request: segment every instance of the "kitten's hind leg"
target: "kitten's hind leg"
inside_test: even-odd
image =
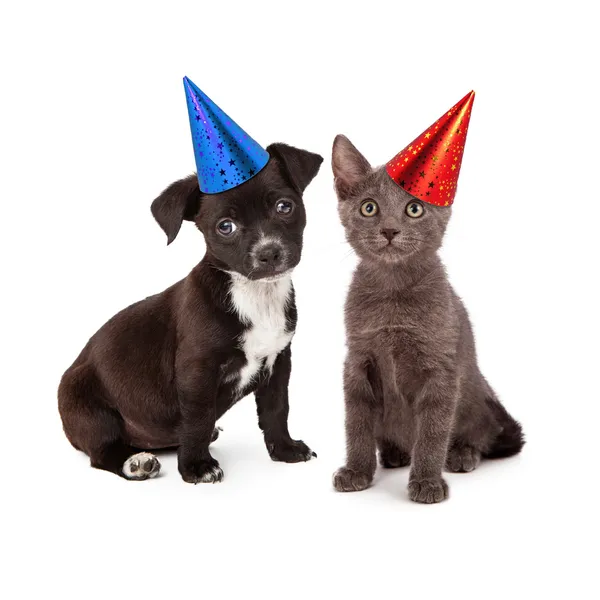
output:
[[[385,439],[379,439],[377,443],[379,451],[379,458],[381,466],[387,469],[405,467],[410,465],[411,459],[410,453],[406,452],[398,443]]]
[[[460,400],[457,409],[445,465],[447,471],[459,473],[471,472],[479,466],[482,456],[486,456],[486,451],[497,437],[501,428],[492,411],[488,405],[487,398],[493,396],[493,391],[487,382],[477,370],[472,377],[463,380],[460,392]]]
[[[480,463],[481,459],[481,452],[472,446],[462,444],[453,442],[448,450],[446,461],[446,470],[450,472],[462,473],[474,471]]]
[[[376,438],[380,465],[387,469],[405,467],[411,464],[412,430],[412,416],[405,404],[404,399],[393,393],[383,394],[384,409],[378,413],[378,417],[376,425]]]

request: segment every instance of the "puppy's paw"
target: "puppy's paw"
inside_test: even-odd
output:
[[[180,474],[185,482],[196,484],[199,483],[216,483],[222,481],[224,474],[217,461],[213,459],[209,460],[206,460],[187,462],[183,465],[179,465]]]
[[[342,467],[335,472],[333,478],[333,484],[335,489],[340,492],[346,492],[361,491],[367,488],[371,484],[372,478],[367,474],[355,471],[346,467]]]
[[[122,472],[125,478],[131,480],[143,480],[156,477],[159,474],[161,466],[157,458],[152,453],[141,452],[131,456],[123,463]]]
[[[267,449],[272,460],[289,463],[305,462],[317,457],[317,454],[310,449],[303,441],[290,440],[286,442],[271,443],[267,442]]]
[[[388,442],[381,442],[379,457],[382,467],[387,468],[398,468],[410,465],[411,459],[410,455],[395,444]]]
[[[219,436],[221,431],[223,431],[223,429],[222,428],[217,426],[217,427],[214,428],[211,439],[211,443],[217,440]]]
[[[449,449],[446,461],[446,470],[450,472],[470,472],[477,468],[481,460],[481,455],[480,451],[470,446],[453,446]]]
[[[444,479],[440,477],[439,479],[432,479],[410,480],[408,487],[409,499],[415,502],[429,504],[438,503],[448,498],[449,494],[448,486]]]

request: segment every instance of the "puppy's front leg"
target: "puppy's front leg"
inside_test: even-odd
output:
[[[261,381],[255,393],[259,425],[264,434],[265,443],[272,460],[291,463],[309,460],[317,455],[302,441],[292,439],[288,431],[288,416],[289,412],[288,393],[288,386],[291,369],[291,348],[289,344],[277,357],[270,376]]]
[[[455,374],[442,372],[430,377],[424,384],[417,397],[416,404],[416,438],[413,450],[412,466],[409,479],[409,496],[411,500],[423,503],[436,503],[448,498],[448,486],[442,476],[457,398],[457,380]]]
[[[217,461],[210,455],[209,446],[212,439],[216,421],[216,400],[218,383],[214,375],[217,366],[207,361],[186,368],[184,376],[180,378],[178,389],[181,414],[180,441],[178,449],[178,469],[184,481],[191,483],[211,483],[220,482],[223,477],[223,473]]]

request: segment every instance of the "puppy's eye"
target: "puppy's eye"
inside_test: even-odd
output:
[[[292,201],[286,200],[279,200],[276,205],[276,211],[280,214],[289,215],[293,211],[294,205]]]
[[[232,220],[228,219],[223,219],[218,222],[216,226],[218,233],[226,237],[231,235],[237,230],[237,226]]]
[[[368,217],[372,217],[378,213],[378,207],[377,203],[372,200],[367,200],[361,204],[360,211],[363,216]]]
[[[406,208],[406,213],[409,217],[416,218],[421,217],[424,213],[424,208],[422,204],[418,202],[413,201],[408,204]]]

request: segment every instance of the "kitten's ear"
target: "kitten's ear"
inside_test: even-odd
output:
[[[273,143],[266,149],[271,156],[276,158],[283,168],[290,182],[301,195],[318,172],[323,159],[320,155],[282,143]]]
[[[200,205],[201,194],[196,173],[169,185],[152,203],[151,210],[155,219],[166,234],[168,239],[167,244],[173,242],[179,232],[183,219],[193,221],[198,212]]]
[[[334,140],[332,154],[332,168],[334,175],[334,182],[336,190],[342,200],[353,187],[365,178],[371,171],[371,166],[367,160],[345,135],[338,134]]]

